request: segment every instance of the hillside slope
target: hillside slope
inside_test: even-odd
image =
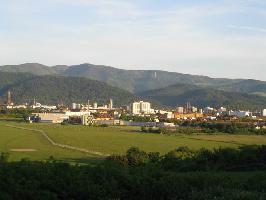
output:
[[[238,82],[234,84],[224,85],[223,85],[218,88],[227,91],[237,92],[248,93],[266,93],[266,82],[262,81],[247,79],[249,80],[243,80]]]
[[[142,92],[137,94],[140,96],[149,99],[157,101],[164,105],[173,107],[185,105],[188,100],[192,104],[199,107],[204,107],[209,106],[216,107],[225,106],[232,109],[261,109],[266,107],[266,97],[260,97],[260,96],[234,92],[228,92],[211,88],[205,88],[193,85],[181,84],[177,84],[160,89]]]
[[[126,91],[110,86],[105,83],[93,80],[89,80],[85,78],[73,77],[47,76],[34,76],[22,73],[18,75],[19,74],[6,73],[1,72],[0,77],[7,74],[10,76],[8,80],[0,82],[0,95],[4,100],[7,90],[11,90],[13,100],[18,103],[32,102],[34,98],[39,102],[45,104],[56,104],[62,102],[66,104],[70,104],[73,102],[82,103],[86,103],[88,99],[92,101],[96,101],[101,104],[108,102],[110,97],[114,100],[114,104],[118,106],[127,104],[134,100],[139,98]],[[17,78],[22,81],[9,81]]]
[[[30,73],[36,75],[50,75],[58,73],[52,68],[41,64],[35,63],[24,63],[26,64],[16,65],[8,65],[0,66],[0,71],[5,72],[9,72],[26,73]]]
[[[152,90],[177,84],[185,84],[196,85],[206,87],[214,87],[212,88],[231,92],[238,92],[265,95],[266,93],[266,82],[264,81],[253,80],[235,79],[213,78],[205,76],[193,75],[171,72],[156,70],[125,70],[107,66],[99,65],[85,64],[69,66],[65,65],[59,65],[51,67],[35,63],[27,63],[29,64],[0,66],[0,71],[11,72],[25,72],[37,75],[57,75],[73,77],[83,77],[104,82],[112,86],[126,90],[132,93],[137,93],[149,90]]]
[[[127,90],[133,93],[149,90],[156,89],[179,83],[192,84],[206,86],[217,86],[224,85],[228,83],[234,83],[240,80],[222,79],[215,79],[205,76],[192,75],[173,72],[162,71],[158,70],[125,70],[107,66],[99,65],[85,64],[69,66],[64,65],[51,67],[46,66],[39,64],[33,64],[28,64],[8,66],[0,66],[0,71],[11,72],[26,72],[31,73],[37,75],[52,75],[54,74],[73,77],[83,77],[95,80],[103,81],[112,86]]]

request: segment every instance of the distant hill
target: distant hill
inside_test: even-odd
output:
[[[8,65],[0,66],[0,71],[5,72],[13,72],[26,73],[30,73],[36,75],[50,75],[58,73],[52,68],[41,64],[35,63],[25,63],[27,64],[15,65]]]
[[[148,91],[138,93],[139,96],[156,101],[164,105],[172,107],[181,106],[185,105],[187,101],[196,106],[201,107],[211,106],[214,107],[226,106],[227,108],[236,109],[261,109],[266,107],[266,97],[264,97],[242,93],[232,92],[228,92],[211,88],[202,87],[193,85],[183,84],[179,84],[175,85],[169,86],[165,88]]]
[[[53,76],[49,75],[41,76],[34,76],[29,74],[21,73],[8,73],[0,72],[0,97],[4,100],[7,90],[11,90],[13,100],[18,103],[32,102],[35,97],[38,102],[45,104],[56,104],[62,102],[66,104],[70,104],[73,102],[82,103],[86,103],[88,99],[92,101],[96,101],[100,104],[107,103],[110,98],[113,98],[115,106],[127,105],[135,99],[140,99],[132,94],[124,90],[110,86],[105,83],[93,80],[89,80],[85,78],[73,77]]]
[[[36,75],[53,75],[69,77],[81,77],[104,82],[116,88],[120,88],[136,94],[146,91],[159,89],[174,85],[178,84],[189,85],[193,85],[193,87],[200,86],[199,90],[209,91],[208,94],[212,91],[221,90],[213,93],[218,94],[229,101],[231,93],[237,92],[238,96],[241,100],[241,104],[246,98],[248,102],[250,97],[252,99],[258,98],[258,104],[261,104],[259,98],[254,96],[245,96],[245,94],[238,94],[239,93],[255,94],[266,97],[266,81],[235,79],[212,78],[205,76],[192,75],[179,73],[156,70],[125,70],[107,66],[90,64],[72,65],[74,66],[61,65],[50,67],[35,63],[27,63],[29,64],[0,66],[0,71],[9,72],[27,72]],[[206,100],[205,99],[204,103],[212,103]],[[232,99],[237,100],[237,97]],[[228,93],[222,93],[223,91]]]
[[[158,70],[126,70],[100,65],[85,64],[70,66],[64,66],[66,65],[50,67],[39,64],[31,64],[16,65],[10,66],[0,66],[0,71],[11,72],[26,72],[31,73],[37,75],[52,75],[54,74],[66,76],[71,76],[83,77],[91,79],[105,82],[112,86],[121,88],[129,91],[133,93],[149,90],[156,89],[179,83],[184,84],[191,84],[205,86],[221,86],[230,83],[235,83],[240,80],[222,79],[216,79],[205,76],[192,75],[173,72],[162,71]]]
[[[249,80],[243,80],[233,84],[219,86],[219,90],[220,89],[227,91],[237,92],[248,93],[266,93],[266,82],[262,81],[247,79]]]

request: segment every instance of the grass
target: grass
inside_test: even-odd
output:
[[[26,157],[32,160],[43,160],[52,156],[57,159],[76,162],[84,162],[87,160],[97,160],[97,156],[96,156],[52,146],[48,142],[40,133],[31,131],[15,129],[4,125],[9,124],[21,127],[43,130],[54,140],[58,143],[65,144],[94,151],[101,152],[107,154],[124,154],[129,147],[136,146],[146,151],[157,151],[163,154],[172,150],[180,146],[187,146],[193,149],[207,148],[211,149],[221,147],[231,147],[235,148],[242,145],[261,144],[266,144],[266,136],[257,136],[253,135],[249,136],[245,135],[209,135],[187,136],[171,136],[152,134],[145,134],[140,132],[138,127],[109,127],[105,128],[80,126],[45,124],[30,124],[14,122],[0,122],[0,151],[10,152],[11,160],[18,160]],[[37,149],[33,152],[11,152],[10,149]]]

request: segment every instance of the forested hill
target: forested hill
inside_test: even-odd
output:
[[[18,73],[0,72],[0,99],[4,100],[8,90],[11,90],[14,102],[19,103],[32,102],[34,98],[41,103],[46,104],[55,104],[63,102],[65,104],[71,104],[72,102],[83,103],[87,102],[87,100],[96,101],[101,104],[106,103],[111,97],[114,101],[116,106],[127,105],[134,100],[145,99],[151,100],[154,106],[176,107],[177,105],[182,106],[189,100],[193,105],[201,107],[210,106],[216,107],[223,106],[234,109],[258,109],[265,108],[266,104],[266,98],[259,96],[236,92],[228,92],[200,86],[185,84],[178,84],[159,89],[142,92],[134,95],[129,92],[119,88],[107,85],[106,83],[81,77],[70,77],[50,75],[38,76],[26,73]],[[65,66],[58,66],[58,69],[63,68]]]
[[[96,101],[100,104],[106,103],[109,101],[109,97],[113,99],[116,106],[127,105],[135,99],[139,99],[132,94],[124,90],[110,86],[105,83],[93,80],[85,79],[87,78],[74,77],[52,76],[48,75],[42,76],[34,76],[29,74],[21,73],[8,73],[0,72],[0,96],[2,100],[4,99],[7,91],[11,90],[14,102],[19,103],[32,102],[34,98],[39,102],[45,104],[56,104],[62,102],[66,104],[70,104],[73,102],[82,103],[86,103],[88,99],[92,101]]]
[[[211,77],[203,76],[193,75],[171,72],[156,70],[125,70],[101,65],[85,64],[69,66],[64,65],[51,67],[35,63],[27,63],[29,64],[16,65],[0,66],[0,71],[11,72],[26,72],[31,73],[37,75],[54,75],[54,74],[66,76],[70,76],[85,77],[90,79],[97,80],[105,82],[110,85],[129,91],[133,93],[149,90],[156,89],[179,83],[190,84],[205,86],[213,86],[217,87],[222,86],[233,84],[239,82],[240,80],[209,78]]]
[[[228,92],[211,88],[202,87],[193,85],[183,84],[177,84],[160,89],[147,91],[138,94],[139,96],[156,101],[164,105],[172,107],[181,106],[185,105],[188,100],[191,104],[200,107],[210,106],[215,107],[225,106],[225,107],[233,109],[260,109],[265,108],[266,104],[266,97],[265,97],[243,93],[233,92]]]
[[[177,84],[188,84],[209,87],[230,92],[239,92],[262,95],[266,95],[266,81],[235,79],[213,78],[205,76],[192,75],[179,73],[156,70],[125,70],[107,66],[88,64],[83,64],[70,66],[64,65],[59,65],[51,67],[36,63],[28,63],[20,65],[12,65],[0,66],[0,71],[7,72],[25,72],[37,75],[57,75],[71,77],[83,77],[104,82],[112,86],[120,88],[128,91],[134,93],[157,89]]]

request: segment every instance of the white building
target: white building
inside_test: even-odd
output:
[[[216,109],[209,107],[204,108],[204,112],[203,110],[204,114],[212,114],[215,110]]]
[[[161,110],[157,113],[164,115],[166,115],[167,120],[168,119],[170,119],[174,118],[174,113],[170,111],[165,111]]]
[[[262,112],[262,116],[265,117],[266,117],[266,109],[263,109]]]
[[[80,112],[71,112],[67,111],[69,112],[65,112],[65,115],[68,117],[73,116],[77,116],[90,115],[91,112],[90,111]]]
[[[86,125],[87,126],[93,124],[93,117],[90,115],[82,115],[81,118],[82,125]]]
[[[43,123],[61,123],[66,119],[68,119],[68,115],[67,117],[64,113],[32,113],[35,115],[39,117],[40,118],[40,122]]]
[[[113,109],[113,99],[110,99],[109,105],[109,109]]]
[[[81,109],[81,104],[72,103],[72,109],[74,110]]]
[[[195,113],[198,111],[198,108],[196,107],[192,107],[191,110],[194,114]]]
[[[222,113],[227,111],[227,109],[223,107],[219,108],[217,111],[218,113]]]
[[[14,106],[10,105],[9,107],[9,105],[5,107],[8,109],[22,109],[20,108],[25,109],[28,107],[25,105],[12,105]]]
[[[252,113],[248,111],[228,111],[228,115],[231,116],[235,116],[240,118],[252,116]]]
[[[184,108],[182,107],[177,107],[177,112],[181,114],[185,113],[184,112]]]
[[[222,107],[218,109],[216,114],[217,116],[221,116],[227,114],[227,109],[223,107]]]
[[[151,103],[147,102],[139,101],[141,102],[134,102],[132,105],[131,110],[132,114],[137,114],[135,115],[142,114],[151,114],[152,109],[151,108]]]

